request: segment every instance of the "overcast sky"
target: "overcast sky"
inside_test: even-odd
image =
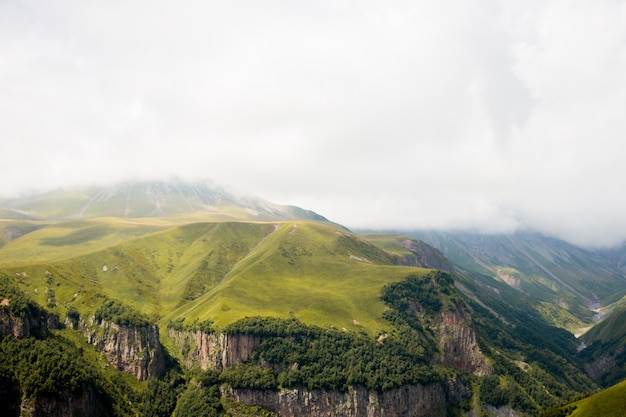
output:
[[[25,190],[128,179],[178,176],[187,179],[205,178],[272,201],[311,209],[351,228],[469,228],[489,232],[507,232],[526,227],[585,245],[610,245],[626,239],[626,1],[615,0],[445,1],[283,1],[0,0],[0,195],[14,195]]]

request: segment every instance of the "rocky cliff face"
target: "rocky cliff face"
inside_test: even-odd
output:
[[[30,308],[17,314],[9,308],[11,301],[6,298],[1,301],[0,312],[0,334],[5,335],[12,335],[19,339],[32,336],[41,336],[46,334],[49,329],[58,327],[58,318],[42,310],[30,306]]]
[[[17,408],[13,407],[8,410],[6,416],[25,417],[34,417],[57,416],[63,417],[80,416],[91,416],[96,417],[108,414],[102,406],[102,398],[97,392],[91,389],[87,389],[78,395],[67,395],[66,398],[60,398],[53,396],[39,395],[34,399],[29,398],[20,400]]]
[[[274,411],[281,417],[409,417],[443,417],[447,415],[448,404],[458,403],[467,393],[466,389],[457,379],[448,383],[435,383],[427,385],[410,385],[383,392],[372,391],[359,387],[351,389],[347,392],[295,389],[278,391],[222,388],[222,394],[238,402],[252,406],[259,406]]]
[[[477,343],[475,332],[468,321],[469,319],[458,309],[455,311],[444,311],[439,314],[439,320],[440,324],[436,330],[443,355],[442,360],[443,364],[465,372],[480,376],[488,375],[493,373],[493,369],[486,361]]]
[[[141,381],[161,375],[165,367],[164,358],[159,338],[158,326],[145,326],[135,327],[118,325],[104,320],[98,323],[92,320],[92,326],[83,326],[87,340],[105,354],[109,363],[119,370],[130,374]]]
[[[355,417],[359,416],[376,417],[404,416],[409,417],[446,416],[448,405],[457,403],[471,394],[458,378],[441,383],[405,386],[383,392],[371,391],[361,387],[352,388],[347,392],[298,389],[280,390],[281,391],[223,388],[222,394],[238,402],[251,406],[259,406],[275,412],[282,417],[304,416],[309,417]],[[261,343],[261,337],[252,335],[194,332],[169,329],[169,336],[174,342],[183,358],[184,365],[188,367],[201,366],[204,370],[208,368],[222,370],[250,359],[253,351]],[[447,327],[447,331],[442,330],[442,338],[446,343],[444,349],[457,355],[450,360],[451,365],[478,374],[491,372],[477,346],[474,333],[460,315],[449,314],[442,321],[442,327]],[[463,355],[469,350],[476,356],[464,360]]]
[[[181,354],[185,366],[190,368],[195,366],[199,366],[203,369],[210,369],[223,370],[231,366],[245,362],[251,358],[253,350],[260,344],[261,340],[259,336],[239,334],[234,335],[219,333],[207,333],[200,331],[191,332],[169,329],[168,333]]]
[[[623,346],[615,350],[615,351],[605,355],[601,356],[592,362],[584,365],[584,368],[587,374],[595,381],[599,381],[603,376],[611,371],[615,367],[617,358],[624,353],[625,347]]]

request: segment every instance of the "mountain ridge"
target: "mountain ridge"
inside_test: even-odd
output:
[[[547,301],[561,306],[582,320],[591,322],[595,314],[592,309],[615,302],[626,293],[626,274],[609,255],[614,252],[582,248],[552,237],[545,236],[536,232],[520,232],[504,235],[489,235],[464,232],[413,231],[406,234],[417,238],[440,250],[449,260],[462,270],[475,273],[491,275],[522,292],[530,295],[541,301]]]
[[[0,218],[16,220],[65,220],[104,217],[137,218],[150,217],[169,217],[194,213],[200,213],[225,216],[233,220],[237,219],[266,221],[270,220],[303,218],[328,222],[326,218],[312,211],[289,205],[279,205],[257,197],[237,194],[211,181],[202,181],[190,182],[174,179],[167,181],[151,181],[133,182],[129,181],[103,186],[89,186],[65,188],[17,198],[0,200]]]

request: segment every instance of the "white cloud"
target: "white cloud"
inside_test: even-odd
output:
[[[626,223],[622,217],[626,203],[620,192],[626,173],[623,163],[626,97],[626,2],[613,0],[539,1],[516,3],[493,0],[441,2],[373,2],[197,1],[57,2],[8,0],[0,4],[0,177],[5,178],[0,193],[7,194],[26,188],[155,176],[208,177],[281,203],[299,204],[349,226],[394,227],[469,227],[492,231],[531,227],[583,244],[612,244],[626,237]]]

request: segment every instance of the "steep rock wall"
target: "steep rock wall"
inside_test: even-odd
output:
[[[101,394],[91,388],[86,388],[78,393],[69,393],[59,396],[46,395],[41,393],[35,397],[28,398],[24,398],[20,388],[16,383],[0,382],[0,415],[7,417],[33,417],[56,416],[62,417],[81,416],[90,416],[95,417],[107,415],[107,411],[103,405],[106,401],[102,398]]]
[[[32,311],[23,312],[22,314],[16,314],[8,308],[0,307],[0,335],[11,335],[19,339],[32,336],[41,336],[46,334],[49,329],[58,327],[58,318],[43,311],[44,310],[31,309]]]
[[[346,392],[297,389],[275,391],[265,390],[235,389],[228,387],[222,387],[222,394],[238,402],[251,406],[259,406],[275,412],[281,417],[441,417],[446,417],[448,405],[458,403],[462,397],[467,395],[465,388],[459,381],[452,381],[448,384],[435,383],[427,385],[410,385],[383,392],[372,391],[359,387],[353,388]]]
[[[29,415],[33,417],[56,416],[62,417],[81,416],[90,416],[97,417],[105,414],[105,410],[102,407],[102,399],[99,394],[90,389],[84,390],[80,395],[70,395],[63,399],[41,395],[37,396],[34,403],[27,404],[22,406],[22,413],[19,417],[25,417],[25,415]]]
[[[465,372],[480,376],[488,375],[493,373],[493,369],[487,362],[477,342],[475,332],[468,319],[459,309],[452,311],[444,311],[439,313],[439,325],[437,331],[439,341],[442,351],[442,362],[443,364]]]
[[[214,369],[222,371],[233,365],[242,363],[250,359],[254,350],[262,341],[260,336],[241,334],[207,333],[200,331],[189,331],[169,329],[168,334],[181,355],[183,364],[189,368],[198,366],[204,369]],[[462,309],[457,309],[453,311],[442,311],[437,315],[426,318],[422,314],[422,319],[427,321],[430,328],[434,331],[441,350],[440,362],[461,371],[479,376],[492,374],[493,370],[486,360],[477,342],[475,333],[468,315],[464,313]]]
[[[89,343],[93,344],[106,356],[109,363],[119,370],[130,374],[141,381],[161,375],[165,367],[163,351],[160,343],[158,326],[145,326],[135,327],[118,325],[107,321],[96,322],[92,319],[92,326],[83,326],[85,335]]]
[[[200,331],[182,331],[169,329],[168,334],[179,351],[183,359],[183,364],[187,367],[199,366],[203,369],[210,369],[223,370],[231,366],[245,362],[251,358],[253,350],[260,344],[261,340],[260,336],[240,334],[208,333]]]

